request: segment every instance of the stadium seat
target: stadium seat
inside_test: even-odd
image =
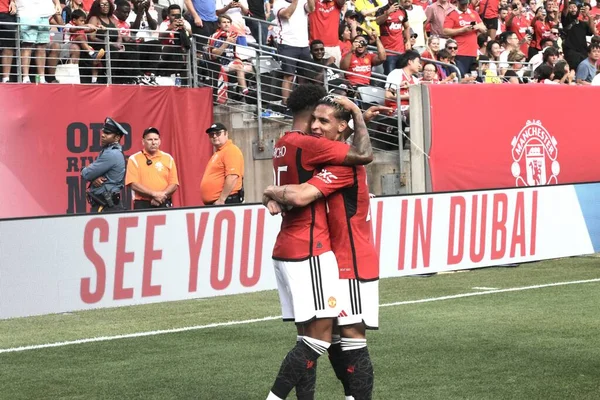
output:
[[[365,105],[384,105],[385,101],[385,94],[386,92],[384,88],[372,86],[362,86],[357,88],[357,90],[360,96],[361,102]]]

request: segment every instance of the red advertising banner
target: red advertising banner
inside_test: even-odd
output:
[[[142,149],[142,131],[150,125],[161,130],[161,150],[170,153],[177,162],[180,186],[173,198],[175,205],[190,206],[202,204],[199,188],[204,169],[212,153],[212,145],[204,131],[213,123],[212,92],[210,88],[193,89],[169,87],[77,85],[0,85],[0,107],[2,114],[0,121],[0,180],[4,194],[0,198],[0,218],[61,214],[84,213],[88,208],[85,196],[86,183],[80,176],[80,170],[94,161],[100,150],[100,134],[104,119],[109,116],[122,124],[131,134],[122,139],[124,154],[128,156]],[[124,190],[123,197],[126,204],[131,202],[131,191]]]
[[[600,141],[598,131],[583,110],[577,111],[578,105],[595,104],[599,93],[595,87],[579,87],[540,84],[536,85],[428,85],[431,109],[431,135],[430,164],[432,187],[433,191],[448,191],[531,186],[571,183],[600,182],[600,164],[596,162]]]

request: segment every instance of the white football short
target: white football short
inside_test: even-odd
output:
[[[337,321],[339,326],[342,326],[363,323],[367,329],[379,329],[378,321],[379,311],[379,280],[362,282],[355,279],[340,279],[339,303],[340,311]]]
[[[304,323],[316,319],[337,317],[340,311],[338,299],[340,286],[339,273],[336,259],[332,251],[301,261],[287,261],[273,260],[283,317],[284,321],[294,321],[298,323]]]

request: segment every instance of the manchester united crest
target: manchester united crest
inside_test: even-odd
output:
[[[560,172],[560,165],[557,159],[558,152],[557,145],[557,141],[543,126],[540,120],[528,121],[523,129],[511,141],[513,162],[511,168],[512,175],[516,178],[516,187],[546,185],[558,183],[557,177]]]
[[[335,297],[331,296],[328,300],[328,304],[330,308],[335,308],[337,304],[337,301]]]

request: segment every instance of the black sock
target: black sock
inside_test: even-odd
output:
[[[372,398],[372,394],[374,379],[374,375],[373,368],[367,347],[364,347],[359,349],[344,351],[344,358],[346,361],[347,369],[346,369],[350,391],[355,400],[369,400]]]
[[[332,343],[328,350],[329,359],[337,378],[340,380],[343,385],[344,389],[345,396],[350,396],[351,394],[346,373],[346,368],[344,360],[343,353],[341,349],[341,343]]]
[[[289,351],[282,363],[271,392],[280,398],[285,399],[293,388],[296,387],[297,395],[299,399],[310,399],[310,392],[314,397],[314,393],[316,382],[316,362],[320,354],[308,346],[304,339],[297,342],[296,346]]]

